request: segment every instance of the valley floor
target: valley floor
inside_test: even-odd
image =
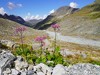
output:
[[[79,44],[87,45],[91,46],[95,46],[100,47],[100,41],[97,41],[83,38],[77,37],[68,36],[64,36],[59,33],[57,33],[57,40],[61,40],[61,41],[74,43]],[[47,32],[49,36],[53,38],[55,37],[55,33],[50,31],[46,31],[46,34]]]

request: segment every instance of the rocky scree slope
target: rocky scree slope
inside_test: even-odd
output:
[[[96,1],[95,0],[95,2],[80,9],[77,9],[79,10],[73,8],[73,10],[76,10],[72,13],[74,14],[68,14],[69,10],[67,11],[65,12],[67,13],[62,13],[62,14],[58,12],[60,11],[62,12],[66,10],[64,10],[58,9],[57,11],[50,15],[44,20],[41,22],[37,24],[35,28],[38,29],[47,29],[52,31],[53,30],[50,26],[52,25],[50,24],[57,23],[60,25],[60,33],[64,35],[75,36],[83,37],[95,40],[100,40],[100,4],[97,2],[98,1],[100,1],[98,0]],[[72,11],[72,7],[70,10]],[[62,15],[59,15],[60,14]]]

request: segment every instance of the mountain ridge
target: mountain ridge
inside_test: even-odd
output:
[[[32,19],[25,22],[32,24],[31,25],[31,27],[33,27],[38,23],[42,21],[44,19]]]
[[[52,17],[48,19],[48,17],[41,22],[36,25],[37,27],[34,28],[42,30],[45,29],[52,31],[54,30],[50,27],[50,26],[55,23],[59,24],[61,28],[60,27],[60,32],[62,35],[75,36],[84,37],[90,39],[96,40],[100,40],[100,4],[95,2],[93,3],[88,5],[78,10],[72,14],[67,14],[62,17],[58,18],[60,19],[57,18],[58,16],[56,18],[53,16],[52,15],[52,14],[48,16],[52,16]]]
[[[22,17],[14,15],[9,15],[5,13],[4,15],[0,14],[0,18],[7,19],[18,23],[25,26],[32,27],[32,24],[28,22],[25,21]]]
[[[44,24],[43,26],[45,26],[45,28],[48,28],[50,26],[50,24],[48,24],[47,22],[54,21],[51,24],[56,23],[56,21],[59,21],[59,19],[60,19],[66,15],[69,15],[72,14],[78,10],[78,8],[73,8],[69,6],[63,6],[59,8],[53,13],[47,16],[47,18],[40,22],[35,25],[35,27],[33,28],[42,30],[41,29],[45,29],[43,27],[41,27],[43,23]],[[47,25],[45,25],[45,23],[47,23]],[[48,25],[48,26],[47,26]]]

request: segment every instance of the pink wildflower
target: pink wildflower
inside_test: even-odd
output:
[[[55,42],[54,40],[55,44],[54,48],[55,47],[56,50],[56,44],[57,40],[56,42],[57,33],[56,33],[58,29],[59,31],[60,26],[58,24],[54,24],[50,26],[54,29],[55,35]]]
[[[26,27],[22,26],[16,28],[16,33],[22,32],[26,30]]]
[[[45,41],[46,37],[47,36],[39,36],[35,38],[35,41],[39,42],[43,42],[44,39]]]
[[[39,36],[35,38],[35,41],[40,43],[42,45],[40,47],[42,51],[42,47],[46,44],[44,43],[46,42],[42,41],[46,39],[46,36]]]
[[[23,38],[24,38],[23,34],[26,29],[26,27],[24,26],[18,26],[20,27],[16,27],[15,32],[15,34],[18,34],[20,38],[22,46],[23,46],[23,40],[24,42]]]
[[[61,27],[57,24],[54,24],[50,26],[55,29],[59,29]]]

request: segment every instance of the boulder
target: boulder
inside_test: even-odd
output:
[[[100,66],[95,65],[87,63],[81,63],[79,64],[79,63],[70,67],[68,67],[66,75],[70,75],[68,74],[73,75],[100,75]]]
[[[56,65],[54,68],[50,67],[49,67],[46,65],[42,63],[38,64],[35,66],[31,65],[33,64],[28,64],[26,61],[25,62],[21,56],[19,56],[15,57],[11,52],[6,50],[7,51],[3,50],[0,50],[0,75],[100,75],[100,66],[87,63],[80,63],[73,65],[68,66],[64,66],[60,64]],[[14,65],[13,67],[11,66]]]
[[[27,62],[22,60],[24,59],[22,58],[20,56],[16,58],[18,59],[14,61],[15,63],[15,69],[19,71],[22,70],[26,70],[28,67],[29,66]]]
[[[64,66],[60,64],[59,64],[54,67],[52,75],[66,75],[66,70]]]
[[[4,70],[6,70],[6,68],[11,68],[13,66],[11,65],[15,63],[12,61],[16,58],[15,57],[10,51],[1,50],[3,51],[0,53],[0,74],[2,75]],[[8,72],[8,69],[7,70]]]
[[[44,74],[51,75],[52,71],[53,70],[46,65],[42,63],[41,63],[39,64],[34,67],[37,71],[38,72],[43,72]]]
[[[14,48],[18,46],[15,42],[8,40],[1,40],[0,42],[2,45],[6,45],[7,47]]]
[[[5,74],[11,74],[11,70],[9,68],[5,68],[7,69],[2,73]]]

